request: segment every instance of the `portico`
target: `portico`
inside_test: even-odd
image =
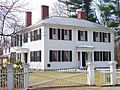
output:
[[[28,52],[29,52],[28,48],[16,48],[16,60],[22,59],[21,60],[22,62],[27,63],[29,62],[27,62],[28,60],[27,61],[28,57]]]
[[[87,67],[87,63],[90,62],[94,62],[94,51],[95,47],[86,45],[80,45],[76,47],[77,55],[79,64],[78,62],[78,66],[80,66],[80,68],[85,67]]]

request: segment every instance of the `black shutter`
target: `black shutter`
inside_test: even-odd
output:
[[[100,31],[100,42],[102,42],[102,35]]]
[[[93,32],[93,41],[96,41],[96,34],[95,36],[96,32]]]
[[[58,29],[58,40],[60,40],[60,29]]]
[[[111,52],[109,50],[109,61],[111,61]]]
[[[41,29],[39,29],[39,38],[41,41]]]
[[[94,61],[96,61],[96,50],[94,53]]]
[[[108,41],[111,42],[111,35],[112,34],[108,33]]]
[[[100,61],[103,61],[102,51],[100,51]]]
[[[30,52],[30,61],[32,61],[32,52]]]
[[[105,61],[105,52],[103,50],[103,61]]]
[[[80,31],[78,29],[78,41],[80,41]]]
[[[62,63],[64,60],[64,51],[62,51]]]
[[[64,30],[63,28],[61,32],[62,32],[61,36],[62,34],[62,40],[64,40]]]
[[[49,28],[49,39],[52,39],[52,28]]]
[[[105,42],[105,33],[103,33],[103,42]]]
[[[69,30],[69,40],[72,40],[72,30]]]
[[[50,50],[49,53],[49,62],[52,62],[52,50]]]
[[[86,38],[88,38],[87,33],[87,31],[85,31],[85,41],[89,40]]]
[[[72,62],[72,51],[70,51],[70,62]]]
[[[58,61],[59,63],[61,61],[61,57],[60,59],[61,55],[60,51],[58,51]]]
[[[20,35],[20,46],[22,46],[22,35]]]
[[[39,59],[41,63],[41,58],[42,54],[41,56],[41,51],[39,51]]]
[[[32,30],[30,33],[30,41],[34,41],[32,39]]]

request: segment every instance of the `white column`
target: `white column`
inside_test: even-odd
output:
[[[94,85],[94,64],[92,62],[89,62],[87,63],[88,67],[87,69],[88,73],[88,85]]]
[[[90,61],[94,62],[94,52],[90,52],[92,53],[92,60]]]
[[[25,64],[23,65],[24,69],[24,90],[28,90],[29,88],[29,65],[27,64]]]
[[[14,90],[14,84],[13,71],[13,65],[12,64],[8,64],[7,67],[7,84],[8,90]]]
[[[18,53],[16,53],[16,60],[18,60]]]
[[[25,62],[24,59],[24,55],[25,54],[21,53],[21,61],[24,62]]]
[[[90,51],[89,53],[88,51],[88,62],[91,62],[92,57],[90,56],[92,56]]]
[[[116,85],[116,61],[111,61],[109,62],[110,66],[110,73],[111,75],[110,74],[111,81],[111,85]]]
[[[81,63],[80,68],[82,68],[82,52],[80,52],[80,65]]]

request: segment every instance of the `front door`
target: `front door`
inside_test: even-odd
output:
[[[86,67],[86,62],[88,59],[88,53],[86,52],[82,52],[82,66],[85,67]]]
[[[28,54],[26,53],[24,53],[24,58],[26,64],[27,62]]]

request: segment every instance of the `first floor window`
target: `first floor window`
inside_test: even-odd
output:
[[[71,58],[72,54],[71,56],[71,51],[62,51],[62,61],[64,62],[69,61],[67,62],[72,61],[72,56]]]
[[[50,50],[50,62],[56,62],[60,61],[60,51],[54,50]]]
[[[15,61],[16,59],[16,52],[11,52],[11,59]]]
[[[30,54],[30,61],[37,62],[41,62],[41,51],[31,51]]]
[[[50,61],[51,62],[71,62],[72,60],[72,51],[66,51],[60,50],[62,51],[58,50],[50,50],[49,54],[50,56],[49,55]]]
[[[111,61],[111,52],[109,51],[95,51],[94,54],[94,61]]]

